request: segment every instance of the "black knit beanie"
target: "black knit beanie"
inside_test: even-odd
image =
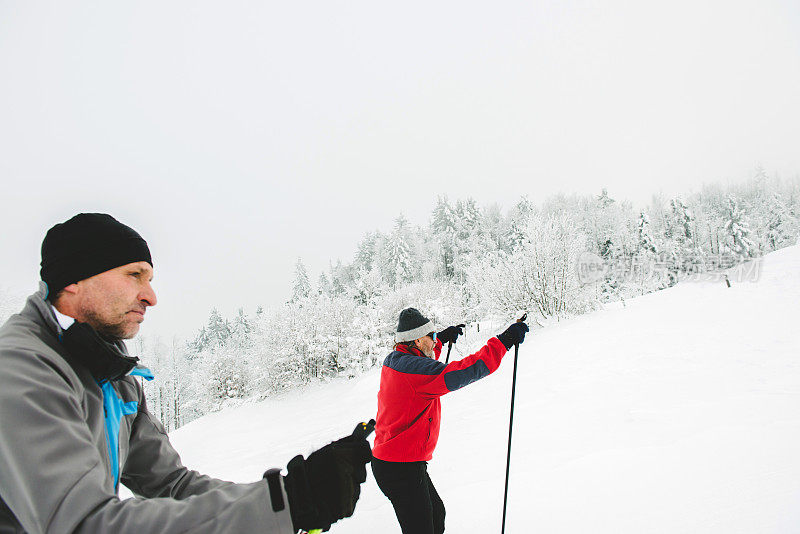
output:
[[[147,243],[135,230],[119,222],[109,215],[97,213],[81,213],[63,223],[57,224],[48,231],[42,243],[41,254],[41,278],[47,284],[49,295],[54,295],[66,286],[120,266],[139,261],[144,261],[153,264]]]
[[[412,341],[422,337],[429,333],[434,331],[434,323],[424,316],[416,308],[407,308],[402,310],[399,316],[397,331],[395,337],[395,342],[398,343]]]

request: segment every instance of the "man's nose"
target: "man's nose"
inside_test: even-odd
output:
[[[157,298],[155,293],[150,282],[145,282],[145,287],[142,291],[139,296],[140,301],[146,303],[147,306],[155,306],[157,303]]]

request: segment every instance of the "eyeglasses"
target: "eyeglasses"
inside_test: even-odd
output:
[[[428,338],[429,337],[435,342],[437,338],[437,333],[436,332],[432,332],[427,334]]]

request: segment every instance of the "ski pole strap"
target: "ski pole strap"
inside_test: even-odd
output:
[[[275,512],[279,512],[285,509],[285,505],[281,488],[281,480],[280,469],[274,468],[270,468],[263,476],[267,483],[270,495],[272,510]]]

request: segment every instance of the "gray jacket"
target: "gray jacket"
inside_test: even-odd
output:
[[[59,339],[62,330],[45,298],[45,288],[28,298],[24,311],[9,318],[0,329],[0,534],[12,533],[111,532],[115,534],[169,532],[294,533],[284,490],[279,486],[286,507],[274,513],[267,481],[239,484],[209,478],[183,466],[162,425],[148,412],[141,384],[131,375],[110,383],[123,409],[118,415],[118,450],[113,452],[113,435],[107,436],[103,391],[86,368],[70,365]],[[120,501],[117,491],[117,478],[140,498]]]

